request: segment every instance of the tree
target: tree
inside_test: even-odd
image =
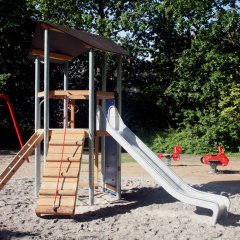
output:
[[[12,0],[6,1],[4,0],[0,2],[0,9],[1,13],[0,20],[0,53],[1,51],[0,60],[0,93],[3,93],[9,96],[13,104],[16,115],[20,125],[21,130],[25,133],[32,129],[32,123],[34,116],[34,103],[33,99],[34,89],[34,80],[33,69],[28,56],[33,30],[34,32],[35,24],[31,18],[32,14],[31,10],[27,10],[26,2],[23,0],[17,2]],[[5,144],[11,136],[15,136],[15,133],[10,134],[13,128],[7,108],[3,103],[0,111],[1,113],[0,132],[6,136],[3,140]],[[11,142],[15,143],[13,139]]]

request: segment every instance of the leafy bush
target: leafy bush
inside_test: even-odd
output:
[[[165,132],[156,133],[152,142],[150,145],[151,149],[155,152],[163,152],[170,153],[175,145],[179,145],[183,148],[185,153],[194,154],[201,154],[205,153],[212,152],[216,149],[216,146],[221,145],[225,151],[230,152],[239,152],[239,142],[240,124],[236,122],[226,119],[222,117],[216,117],[210,116],[208,117],[202,118],[200,123],[190,126],[190,125],[183,129],[180,128],[176,130],[172,129]]]

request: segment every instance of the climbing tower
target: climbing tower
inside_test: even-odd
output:
[[[35,62],[35,130],[41,129],[41,120],[43,117],[43,133],[44,137],[43,146],[44,168],[43,173],[40,172],[41,167],[40,156],[40,146],[35,149],[35,193],[39,198],[37,204],[36,211],[37,215],[47,214],[62,215],[74,215],[81,166],[82,156],[85,139],[88,139],[88,162],[89,166],[88,171],[89,204],[94,204],[94,190],[97,184],[104,191],[111,191],[119,198],[121,193],[120,152],[120,146],[108,135],[106,131],[96,131],[95,126],[96,110],[96,104],[101,104],[106,111],[107,102],[115,103],[121,113],[121,81],[122,75],[121,71],[122,59],[127,53],[124,49],[109,39],[82,31],[46,22],[42,22],[37,25],[32,44],[30,56]],[[71,90],[68,86],[68,79],[69,63],[76,57],[87,52],[89,55],[89,90]],[[64,106],[63,115],[64,129],[52,129],[50,121],[49,112],[50,107],[49,99],[62,99]],[[112,92],[108,92],[106,88],[107,54],[117,54],[117,74],[116,93]],[[84,129],[75,128],[76,121],[74,111],[76,105],[76,101],[85,101],[89,101],[88,126]],[[63,68],[64,73],[62,90],[50,90],[50,64],[60,64]],[[96,91],[94,80],[94,62],[95,51],[101,52],[102,58],[102,76],[101,91]],[[96,184],[94,173],[94,166],[98,166],[99,159],[98,159],[100,143],[101,145],[101,181],[98,177]],[[43,63],[44,74],[43,85],[43,89],[40,89],[40,64]],[[106,141],[112,146],[111,151],[106,146]],[[39,111],[43,102],[43,111]],[[96,176],[99,171],[95,171]],[[70,112],[68,117],[69,108]]]

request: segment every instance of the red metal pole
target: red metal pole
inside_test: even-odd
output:
[[[6,101],[8,108],[10,112],[11,117],[15,128],[16,132],[21,148],[22,148],[24,144],[23,143],[23,142],[20,131],[19,126],[16,119],[15,114],[14,114],[12,105],[10,100],[6,95],[2,94],[0,94],[0,99],[2,99]],[[28,158],[27,161],[29,161]]]

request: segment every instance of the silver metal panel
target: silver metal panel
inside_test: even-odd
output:
[[[116,141],[110,136],[106,137],[105,138],[105,160],[104,179],[103,177],[104,184],[110,185],[111,186],[117,189],[118,181],[118,145]],[[105,112],[107,113],[109,107],[115,104],[115,101],[113,100],[107,100],[106,103],[106,108]],[[118,194],[117,190],[115,193],[111,191],[113,193],[117,195],[119,195]]]

